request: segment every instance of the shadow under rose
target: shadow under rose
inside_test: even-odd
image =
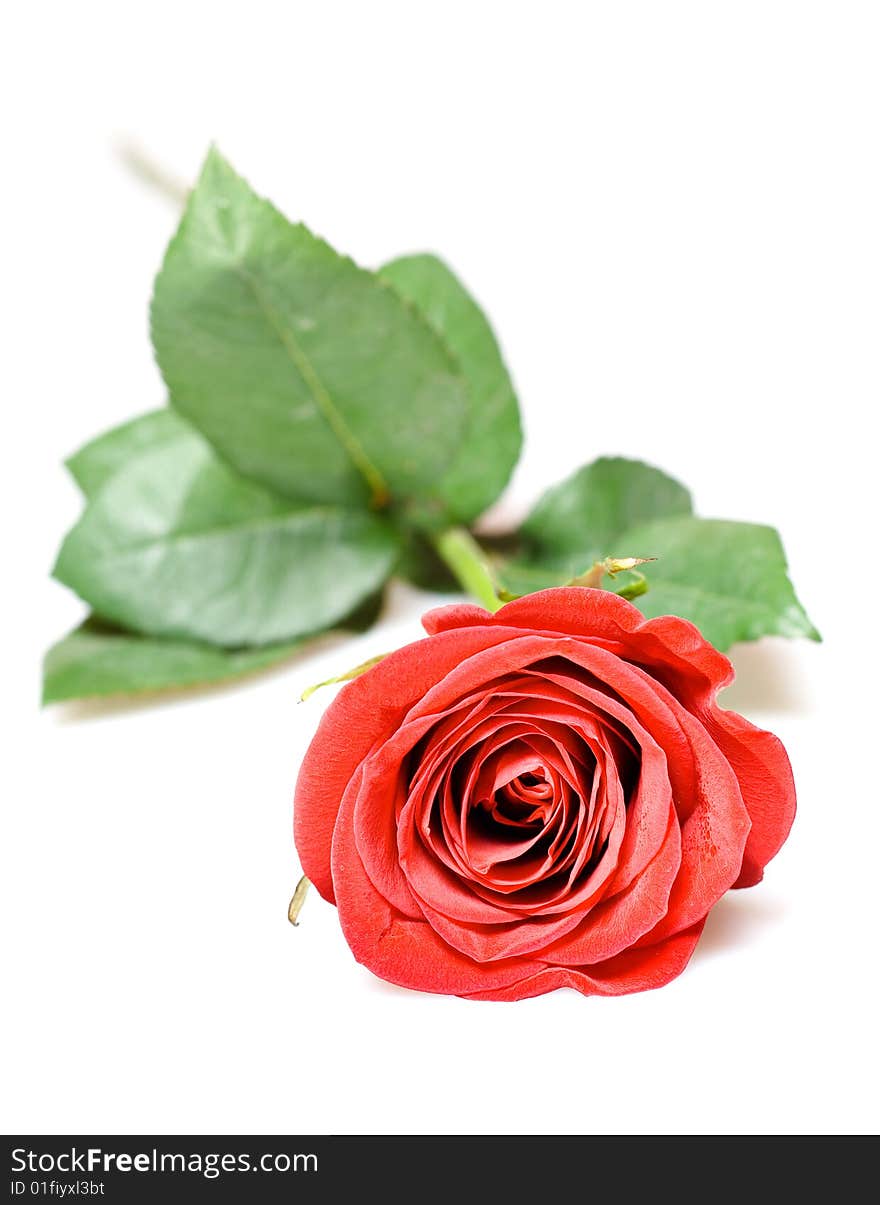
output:
[[[693,963],[727,953],[757,937],[764,931],[782,923],[789,913],[782,901],[746,889],[728,892],[710,912],[705,928],[693,954]],[[373,991],[380,995],[402,999],[431,999],[433,994],[402,987],[385,981],[362,968],[366,980]],[[557,989],[566,995],[578,995],[573,989]]]
[[[781,901],[744,889],[727,893],[714,907],[708,917],[704,931],[694,953],[694,961],[724,952],[743,944],[769,927],[780,924],[787,916],[787,908]]]
[[[752,643],[736,645],[728,654],[736,672],[734,683],[720,692],[718,702],[721,707],[738,712],[748,717],[764,712],[806,713],[810,710],[813,700],[811,684],[804,670],[802,647],[793,645],[782,638],[766,637]]]
[[[370,988],[378,994],[392,997],[429,1000],[436,997],[435,993],[423,992],[398,985],[384,980],[373,974],[366,968],[360,968]]]

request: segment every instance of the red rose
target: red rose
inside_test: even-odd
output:
[[[688,622],[672,616],[645,621],[634,606],[609,591],[561,587],[531,594],[492,614],[466,603],[431,611],[423,622],[430,636],[396,651],[343,689],[326,713],[303,763],[296,790],[295,837],[304,870],[323,896],[337,904],[343,931],[357,959],[382,978],[411,988],[483,999],[514,1000],[569,985],[586,994],[619,994],[659,987],[684,970],[711,908],[729,888],[754,885],[789,833],[796,806],[789,760],[779,739],[715,704],[716,691],[732,679],[731,664]]]

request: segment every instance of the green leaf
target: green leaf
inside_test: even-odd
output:
[[[198,642],[142,636],[111,627],[92,617],[52,647],[44,660],[43,683],[43,704],[49,704],[77,698],[149,692],[219,682],[259,670],[290,656],[308,642],[306,636],[295,641],[247,649],[229,650]]]
[[[470,423],[456,457],[436,486],[436,494],[447,502],[449,516],[460,522],[469,522],[486,510],[501,494],[518,459],[523,441],[517,399],[493,331],[482,310],[449,268],[434,255],[422,254],[398,258],[381,267],[380,274],[406,299],[416,305],[452,351],[466,378],[473,404]]]
[[[693,517],[689,492],[671,477],[643,463],[619,458],[600,458],[544,494],[519,531],[513,557],[498,568],[505,587],[515,595],[564,584],[608,557],[657,558],[634,573],[605,576],[603,586],[630,598],[647,617],[673,613],[694,622],[710,642],[723,651],[735,642],[772,634],[820,638],[795,595],[787,571],[784,553],[777,531],[767,526]]]
[[[173,404],[241,474],[290,497],[328,503],[360,504],[429,497],[459,447],[471,415],[467,388],[448,349],[420,314],[384,282],[340,255],[301,225],[291,224],[268,202],[259,198],[215,150],[210,152],[155,284],[151,329],[157,358]]]
[[[137,694],[216,683],[253,673],[285,660],[310,645],[310,637],[252,648],[226,649],[199,642],[143,636],[114,626],[94,615],[49,649],[43,663],[43,704],[50,704],[78,698],[126,694]],[[373,625],[381,608],[381,593],[368,599],[338,625],[340,629],[360,633]]]
[[[514,593],[526,593],[565,582],[586,571],[593,562],[611,556],[654,555],[629,546],[627,532],[634,524],[658,517],[691,514],[691,496],[683,485],[658,469],[638,461],[621,458],[601,458],[585,466],[542,496],[519,530],[520,547],[518,555],[500,570],[504,585]]]
[[[150,412],[114,428],[89,442],[66,461],[67,468],[87,498],[94,496],[107,480],[119,469],[125,466],[131,458],[145,451],[176,440],[191,429],[170,407]]]
[[[106,619],[145,634],[193,639],[234,647],[284,641],[331,627],[382,586],[392,569],[399,542],[389,522],[369,513],[335,507],[297,505],[241,478],[223,464],[197,432],[181,429],[177,436],[135,456],[106,480],[62,545],[54,573]]]
[[[778,533],[771,527],[749,523],[686,517],[653,521],[630,529],[625,535],[626,548],[642,555],[657,557],[657,561],[644,569],[650,588],[633,602],[648,617],[672,613],[696,623],[707,640],[723,651],[736,642],[754,640],[765,635],[821,639],[796,596],[788,576],[784,550]]]

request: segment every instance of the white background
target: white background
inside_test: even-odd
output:
[[[698,3],[186,4],[39,4],[20,9],[4,39],[4,441],[3,871],[5,943],[3,1128],[35,1132],[876,1132],[878,876],[876,478],[880,248],[878,9],[873,3]],[[369,266],[402,251],[436,249],[455,266],[491,314],[519,389],[527,431],[526,454],[498,515],[514,519],[547,484],[600,453],[645,457],[692,485],[701,514],[771,522],[782,530],[797,588],[826,643],[768,641],[734,650],[739,676],[726,701],[784,738],[795,768],[801,810],[790,840],[759,887],[721,902],[685,975],[659,992],[605,1001],[562,991],[515,1005],[474,1003],[393,989],[353,962],[331,907],[313,894],[295,931],[284,914],[299,871],[290,834],[292,790],[300,758],[331,692],[296,707],[304,686],[419,635],[419,613],[434,600],[399,586],[379,627],[358,640],[326,640],[313,655],[243,684],[146,703],[37,709],[41,650],[80,619],[81,605],[47,577],[56,546],[80,505],[60,461],[89,436],[164,400],[147,338],[147,296],[177,213],[124,169],[113,146],[120,135],[136,140],[188,181],[212,138],[261,192]]]

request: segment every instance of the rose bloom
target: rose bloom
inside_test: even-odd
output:
[[[729,888],[753,886],[788,834],[796,808],[790,764],[780,740],[715,703],[716,692],[734,677],[731,664],[686,621],[670,615],[647,621],[632,604],[607,591],[567,587],[539,592],[507,604],[494,615],[469,603],[441,608],[424,616],[428,637],[401,648],[343,688],[326,712],[304,760],[295,793],[295,836],[304,871],[327,900],[336,903],[346,939],[357,959],[380,977],[406,987],[488,1000],[517,1000],[566,986],[588,995],[614,995],[661,987],[686,967],[711,908]]]

